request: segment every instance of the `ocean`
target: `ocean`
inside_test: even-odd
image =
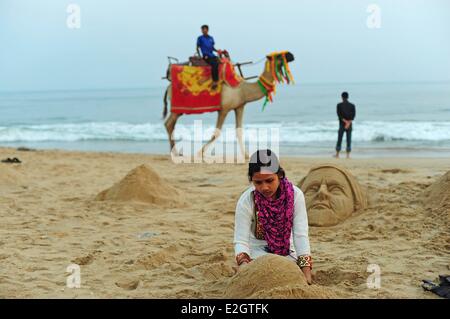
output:
[[[342,91],[350,92],[350,101],[356,105],[357,113],[353,134],[353,153],[355,157],[389,157],[404,156],[427,157],[450,157],[450,82],[433,83],[372,83],[350,84],[297,84],[293,86],[280,85],[273,103],[262,110],[263,100],[246,105],[244,120],[246,130],[269,130],[275,128],[279,134],[280,151],[283,155],[304,156],[330,156],[334,153],[338,126],[336,107]],[[164,87],[157,88],[29,92],[14,92],[0,93],[0,147],[26,147],[40,149],[54,149],[163,154],[169,154],[167,135],[162,118]],[[193,133],[193,122],[201,120],[205,132],[200,139],[206,141],[210,136],[217,117],[216,113],[182,116],[178,122],[178,131]],[[230,113],[225,124],[225,130],[234,128],[234,114]]]

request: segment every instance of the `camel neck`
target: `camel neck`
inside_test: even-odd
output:
[[[253,83],[245,82],[242,85],[245,97],[246,104],[247,103],[259,100],[266,97],[265,96],[265,95],[261,89],[261,88],[257,81]],[[265,67],[263,72],[260,77],[260,79],[262,78],[271,83],[275,82],[274,81],[270,64],[268,60],[267,60],[265,64]]]

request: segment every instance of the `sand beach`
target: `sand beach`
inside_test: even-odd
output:
[[[0,229],[0,298],[224,298],[235,275],[234,268],[233,234],[235,206],[240,195],[249,185],[246,175],[247,166],[242,164],[174,164],[169,156],[160,155],[84,152],[53,150],[23,152],[12,148],[0,148],[0,158],[19,157],[22,164],[0,164],[0,211],[2,223]],[[420,287],[422,279],[433,279],[450,271],[450,215],[450,182],[447,173],[450,169],[449,158],[394,158],[338,160],[330,158],[282,158],[281,163],[291,181],[298,183],[314,165],[326,163],[340,165],[350,171],[369,194],[369,206],[341,224],[331,227],[310,227],[310,241],[315,264],[313,272],[315,277],[311,295],[302,290],[303,298],[438,298]],[[372,290],[367,287],[367,267],[371,264],[379,265],[381,272],[381,288]],[[80,265],[81,288],[67,288],[67,267],[72,264]],[[277,290],[276,297],[294,297],[288,285]]]

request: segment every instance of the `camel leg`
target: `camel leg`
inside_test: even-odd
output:
[[[236,134],[240,150],[242,155],[247,159],[249,158],[248,152],[245,149],[243,142],[243,121],[244,109],[244,105],[235,109],[236,123]]]
[[[181,115],[182,114],[170,113],[170,115],[166,121],[165,124],[166,129],[168,134],[170,145],[170,150],[175,154],[177,154],[177,152],[175,148],[175,143],[173,139],[173,134],[177,120]]]
[[[223,109],[219,111],[218,112],[218,117],[215,131],[212,137],[208,143],[204,145],[199,153],[202,157],[203,159],[203,156],[208,147],[220,136],[223,125],[228,114],[228,110],[223,110]]]

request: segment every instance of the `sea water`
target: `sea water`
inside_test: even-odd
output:
[[[284,155],[303,156],[329,156],[333,154],[337,138],[338,123],[336,109],[342,91],[350,92],[350,101],[356,105],[357,113],[353,131],[353,155],[362,157],[385,156],[450,156],[450,82],[431,83],[371,83],[349,84],[305,84],[299,83],[294,86],[279,86],[274,102],[262,110],[263,100],[248,104],[245,109],[244,120],[244,130],[276,129],[279,135],[280,150]],[[164,86],[152,88],[23,92],[0,92],[0,146],[93,151],[108,151],[163,154],[168,154],[169,148],[167,135],[162,118]],[[179,119],[176,131],[193,132],[195,121],[201,121],[206,133],[200,138],[205,142],[210,137],[216,121],[217,112],[199,115],[185,115]],[[223,130],[234,130],[234,113],[230,112]]]

